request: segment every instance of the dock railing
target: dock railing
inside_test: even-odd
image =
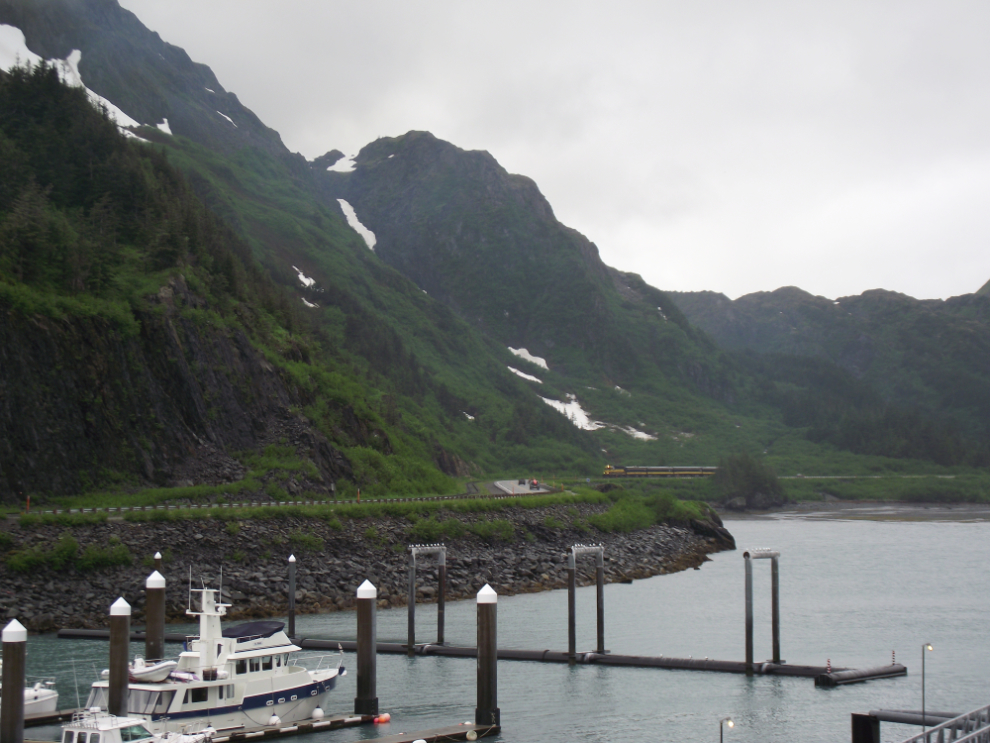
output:
[[[990,704],[936,725],[919,734],[904,740],[902,743],[990,743]],[[889,720],[889,711],[871,711],[869,716]],[[928,717],[933,716],[929,713]]]

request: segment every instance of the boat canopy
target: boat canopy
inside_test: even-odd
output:
[[[277,621],[265,620],[261,621],[250,622],[227,628],[222,631],[222,636],[226,638],[265,638],[283,630],[285,623]]]

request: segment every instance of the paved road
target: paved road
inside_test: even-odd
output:
[[[493,492],[499,494],[522,495],[545,493],[552,492],[541,485],[538,489],[531,490],[529,484],[519,484],[517,480],[505,480],[492,483],[494,487]]]

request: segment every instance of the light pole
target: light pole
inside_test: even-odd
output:
[[[929,643],[922,644],[922,709],[923,731],[924,733],[926,729],[925,694],[925,655],[926,651],[933,651],[933,646]]]
[[[724,717],[719,721],[720,731],[720,743],[723,743],[723,722],[730,728],[734,727],[734,721],[729,717]]]

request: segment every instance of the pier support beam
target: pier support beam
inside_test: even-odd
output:
[[[745,568],[746,646],[746,675],[753,675],[754,652],[753,641],[753,592],[752,559],[771,559],[772,602],[772,631],[773,653],[772,663],[781,663],[780,640],[779,579],[779,552],[767,549],[755,549],[743,553]]]
[[[23,743],[24,735],[24,697],[26,648],[27,630],[14,618],[2,631],[3,664],[2,673],[2,685],[7,691],[0,700],[0,743]]]
[[[437,644],[443,645],[444,641],[444,625],[446,578],[446,547],[440,543],[430,545],[410,545],[410,564],[408,570],[407,625],[407,652],[411,657],[415,652],[415,619],[417,558],[421,555],[430,555],[435,556],[438,567],[438,607]]]
[[[291,554],[288,559],[288,579],[289,583],[288,594],[288,634],[289,638],[295,638],[295,606],[296,584],[296,558]]]
[[[477,703],[475,717],[475,725],[485,725],[500,726],[500,711],[498,707],[497,694],[497,593],[487,584],[477,593]]]
[[[872,715],[867,714],[851,713],[851,743],[880,743],[880,720]]]
[[[121,597],[110,606],[109,684],[108,697],[108,711],[110,715],[123,716],[127,715],[128,690],[128,672],[131,606]]]
[[[156,569],[146,580],[146,611],[145,658],[158,661],[164,658],[165,614],[166,580]]]
[[[357,693],[354,704],[354,713],[358,715],[378,715],[379,705],[376,686],[377,628],[377,588],[366,579],[359,587],[357,591]]]
[[[576,557],[581,554],[593,554],[596,558],[596,638],[596,653],[605,653],[604,628],[604,550],[602,545],[573,545],[569,554],[567,565],[568,589],[568,657],[571,662],[576,662]]]

